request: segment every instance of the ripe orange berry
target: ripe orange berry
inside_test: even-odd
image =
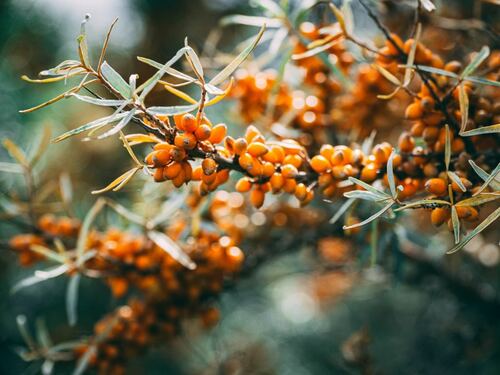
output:
[[[410,152],[414,149],[415,145],[415,142],[413,138],[408,132],[403,132],[400,137],[398,142],[399,148],[401,152]]]
[[[262,163],[263,167],[262,175],[265,177],[270,177],[274,174],[275,170],[275,166],[272,163],[268,162],[264,162]]]
[[[208,140],[210,142],[214,144],[218,144],[219,143],[223,140],[227,133],[227,127],[225,124],[221,123],[212,128],[210,136]]]
[[[450,210],[446,208],[442,207],[438,207],[434,209],[433,209],[431,213],[431,221],[433,225],[438,226],[442,225],[445,222],[450,218]]]
[[[207,158],[202,161],[202,168],[205,175],[209,175],[213,174],[216,170],[217,168],[217,164],[214,159],[209,158]]]
[[[285,152],[282,147],[276,145],[272,145],[274,146],[271,146],[270,151],[263,156],[263,159],[266,161],[273,163],[273,164],[282,163],[285,157]]]
[[[175,136],[174,143],[177,147],[182,148],[189,150],[194,148],[196,146],[197,140],[193,133],[184,133],[180,134],[180,133]]]
[[[198,123],[195,116],[189,113],[183,116],[182,121],[182,130],[192,133],[198,128]]]
[[[236,184],[235,187],[238,192],[243,193],[250,191],[252,184],[251,180],[247,177],[243,177],[239,179]]]
[[[283,159],[283,164],[290,164],[299,169],[302,164],[303,160],[300,156],[296,154],[291,154],[293,155],[289,155],[285,156],[284,161]]]
[[[275,193],[279,192],[284,185],[285,181],[285,180],[281,173],[275,173],[271,176],[270,181],[270,182],[273,193]]]
[[[248,147],[246,151],[251,155],[255,157],[259,157],[264,155],[269,152],[269,148],[264,144],[260,142],[253,142],[248,145]]]
[[[312,169],[318,173],[322,173],[331,168],[331,165],[327,158],[321,155],[315,155],[311,160],[311,165]]]
[[[252,167],[253,163],[253,158],[250,154],[246,153],[244,153],[239,156],[239,161],[238,159],[239,164],[243,169],[247,170]]]
[[[466,190],[466,191],[470,189],[472,187],[472,183],[467,179],[462,177],[460,177],[460,179]],[[461,193],[463,192],[459,185],[454,181],[452,181],[451,184],[452,190],[457,193]]]
[[[203,170],[201,166],[198,166],[193,169],[192,178],[192,180],[196,181],[200,181],[202,177],[203,173]]]
[[[165,179],[163,175],[163,172],[164,168],[157,168],[154,173],[153,176],[155,182],[160,182],[165,181]]]
[[[170,180],[178,176],[182,169],[182,164],[178,162],[174,162],[163,168],[163,178],[166,179]]]
[[[425,189],[430,193],[437,196],[441,196],[446,195],[447,191],[447,187],[446,183],[443,179],[439,178],[430,178],[425,184]]]
[[[305,200],[307,196],[307,188],[305,184],[301,183],[299,183],[296,187],[294,194],[297,199],[301,201]]]
[[[416,120],[422,117],[423,115],[423,109],[420,102],[413,102],[406,108],[405,113],[405,117],[410,120]]]
[[[253,189],[250,194],[250,201],[252,205],[256,208],[260,208],[263,205],[265,197],[265,193],[261,190],[257,188],[255,189]]]
[[[281,167],[281,174],[282,174],[284,178],[289,179],[294,178],[298,175],[298,171],[296,167],[290,164],[286,164]]]
[[[211,130],[210,126],[206,124],[202,124],[195,130],[194,134],[198,141],[203,141],[208,140],[211,134]]]
[[[169,152],[172,159],[172,160],[177,161],[181,161],[185,159],[186,155],[186,151],[182,148],[175,146],[171,148]]]
[[[293,194],[295,191],[297,184],[296,180],[293,178],[289,178],[285,179],[285,184],[284,182],[283,189],[284,191],[289,194]]]
[[[321,148],[320,151],[320,155],[324,157],[328,160],[331,158],[334,152],[334,148],[332,145],[328,144],[324,144]]]
[[[234,152],[236,155],[240,155],[247,150],[247,141],[243,138],[240,138],[236,139],[233,146],[234,150]]]
[[[225,268],[230,272],[235,272],[239,270],[244,260],[244,255],[243,251],[239,248],[235,246],[228,247],[225,252],[226,260]]]
[[[370,163],[363,168],[361,172],[361,179],[365,182],[371,182],[375,180],[377,176],[378,168],[376,164],[372,163]]]

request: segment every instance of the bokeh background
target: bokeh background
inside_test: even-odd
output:
[[[354,374],[364,372],[387,374],[500,374],[500,312],[498,246],[491,245],[486,255],[476,256],[485,245],[472,242],[467,254],[449,259],[436,258],[434,262],[420,262],[396,252],[386,263],[382,253],[378,264],[370,266],[370,251],[361,252],[356,264],[364,270],[351,272],[328,267],[314,255],[315,243],[287,250],[243,279],[222,296],[220,303],[223,319],[210,333],[193,337],[188,334],[131,362],[130,374],[139,374]],[[97,113],[71,99],[32,114],[20,115],[18,110],[43,102],[61,91],[63,86],[33,86],[19,79],[22,74],[33,76],[38,72],[76,54],[75,41],[81,19],[87,13],[93,14],[87,29],[95,55],[109,25],[117,16],[120,20],[112,37],[107,59],[125,76],[137,71],[142,78],[153,72],[135,59],[138,54],[162,61],[172,56],[188,35],[191,44],[200,48],[221,17],[231,13],[251,14],[257,11],[244,0],[2,0],[0,6],[0,137],[9,137],[27,148],[45,125],[50,126],[54,134],[97,117]],[[14,256],[3,249],[0,254],[0,374],[28,374],[34,371],[18,357],[13,348],[22,344],[14,322],[17,314],[25,314],[31,322],[43,315],[55,339],[63,340],[89,333],[93,322],[114,306],[108,292],[93,281],[86,281],[82,286],[80,309],[81,323],[77,329],[67,329],[64,307],[65,284],[56,280],[14,295],[9,294],[10,286],[30,271],[18,269]],[[89,144],[72,139],[64,143],[51,146],[39,169],[44,171],[45,179],[56,178],[64,170],[69,171],[75,184],[75,207],[80,214],[93,203],[88,191],[103,185],[127,167],[128,160],[117,139]],[[230,46],[251,34],[253,30],[230,28],[224,31],[223,44]],[[448,6],[458,13],[472,11],[474,1],[448,1]],[[1,174],[2,203],[4,192],[18,185],[16,178]],[[445,248],[444,239],[438,237],[422,244],[432,250]],[[0,236],[4,242],[15,228],[3,221],[0,225]],[[490,23],[498,25],[498,12],[489,12],[483,15]],[[351,362],[351,358],[361,359],[363,367]],[[1,149],[0,160],[8,160],[7,154]],[[393,245],[387,244],[383,251],[391,253]],[[69,368],[60,368],[58,373],[69,373]]]

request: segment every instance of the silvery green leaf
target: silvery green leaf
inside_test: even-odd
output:
[[[335,214],[329,221],[330,224],[333,224],[338,221],[343,214],[352,206],[355,201],[355,199],[349,199],[345,201]]]
[[[382,215],[387,211],[394,205],[394,201],[391,200],[389,203],[380,210],[368,218],[361,222],[354,224],[350,226],[343,226],[343,230],[359,227],[369,223],[370,222],[376,219]]]
[[[430,12],[434,11],[436,8],[436,7],[431,0],[417,0],[420,2],[424,9]]]
[[[457,184],[462,192],[466,192],[467,190],[465,186],[458,175],[455,173],[451,171],[448,171],[447,174],[450,179]]]
[[[165,234],[161,232],[155,231],[149,231],[147,234],[150,239],[158,246],[170,255],[174,259],[188,269],[193,270],[196,268],[196,265],[184,251],[169,237]]]
[[[487,134],[496,134],[500,133],[500,124],[494,124],[496,125],[485,126],[474,129],[467,131],[461,132],[460,135],[463,136],[473,136]]]
[[[97,139],[103,139],[115,134],[119,132],[130,122],[134,115],[137,111],[134,107],[133,109],[127,112],[123,112],[126,114],[120,122],[104,133],[98,136]]]
[[[480,51],[476,54],[472,60],[464,69],[460,77],[466,77],[473,73],[489,55],[490,54],[490,50],[488,46],[483,46]]]
[[[85,352],[80,358],[77,363],[75,370],[73,371],[73,375],[80,375],[84,374],[88,367],[90,363],[91,358],[97,353],[97,347],[94,345],[90,345],[92,346],[88,346],[86,351]]]
[[[421,31],[421,23],[418,23],[417,26],[415,37],[411,46],[406,65],[409,67],[413,66],[413,65],[415,58],[416,50],[419,42]],[[411,79],[411,75],[412,69],[408,67],[405,71],[403,82],[403,86],[406,87],[409,85]]]
[[[493,212],[480,224],[464,237],[460,242],[447,252],[447,254],[451,254],[457,252],[470,242],[475,236],[481,232],[487,227],[497,220],[500,216],[500,207]]]
[[[42,364],[41,369],[41,373],[44,375],[52,375],[55,363],[55,362],[49,359],[46,359]]]
[[[482,185],[474,194],[474,196],[475,196],[479,194],[486,189],[489,184],[491,184],[496,177],[500,171],[500,162],[488,176],[485,180],[485,181]]]
[[[68,320],[70,326],[74,326],[77,321],[77,316],[78,294],[78,289],[81,277],[80,273],[76,273],[76,274],[70,277],[67,288],[66,297],[66,309]]]
[[[248,56],[254,49],[259,42],[265,30],[265,26],[263,26],[253,41],[233,60],[222,70],[215,76],[209,81],[209,84],[216,86],[226,80],[238,67]]]
[[[448,202],[443,200],[431,199],[421,199],[423,200],[413,201],[415,202],[406,203],[402,206],[395,209],[396,212],[411,208],[418,208],[427,206],[432,205],[441,205],[448,206],[452,205]]]
[[[283,21],[279,19],[275,18],[263,17],[257,16],[235,15],[230,15],[222,18],[220,21],[220,26],[225,26],[229,25],[236,24],[251,26],[261,27],[265,25],[270,28],[277,28],[283,26]]]
[[[267,11],[272,15],[278,17],[284,17],[285,15],[284,11],[281,8],[277,3],[272,0],[251,0],[250,3],[253,6],[257,6]]]
[[[441,75],[452,78],[459,79],[459,77],[457,74],[441,69],[429,66],[421,65],[413,65],[411,66],[405,65],[400,66],[404,68],[409,68],[416,69],[430,73],[435,74]]]
[[[486,193],[477,195],[460,201],[454,205],[458,207],[463,206],[476,206],[500,199],[500,195],[497,191],[496,193]]]
[[[493,86],[500,87],[500,82],[498,81],[494,81],[479,77],[471,76],[467,76],[469,77],[465,77],[464,80],[479,84],[484,85],[489,85]]]
[[[123,98],[130,99],[131,97],[131,90],[129,84],[123,79],[121,75],[108,64],[107,61],[104,61],[101,66],[101,73],[108,84],[121,94]]]
[[[445,163],[446,171],[448,171],[451,158],[451,138],[448,124],[446,124],[445,127]]]
[[[20,164],[5,162],[0,162],[0,170],[1,172],[14,173],[23,173],[23,169]]]
[[[28,347],[32,350],[36,349],[36,345],[34,340],[28,329],[27,324],[27,319],[25,315],[18,315],[16,318],[16,323],[19,331],[23,339]]]
[[[454,205],[451,208],[451,216],[452,220],[453,228],[455,243],[456,244],[460,242],[460,221],[458,217],[457,211]]]
[[[145,82],[136,89],[137,93],[141,92],[139,99],[143,101],[151,91],[166,72],[168,68],[181,58],[184,54],[186,49],[187,48],[183,47],[168,61],[151,77]]]
[[[344,193],[344,197],[349,198],[366,200],[373,201],[378,201],[385,200],[388,198],[381,198],[380,196],[369,191],[358,190],[355,190]]]
[[[69,131],[59,136],[52,141],[56,143],[83,132],[101,127],[115,121],[122,119],[127,116],[128,112],[124,112],[118,113],[115,112],[113,115],[107,116],[93,121],[79,127],[75,129]]]
[[[198,80],[194,78],[173,68],[169,67],[166,67],[165,70],[166,73],[171,75],[182,80],[189,82],[194,82]],[[154,67],[158,69],[163,69],[164,65],[151,59],[150,59],[143,57],[137,57],[138,60],[149,65]]]
[[[42,245],[39,245],[35,244],[30,247],[30,250],[37,253],[42,255],[47,258],[52,260],[58,263],[64,264],[67,260],[68,259],[64,256]]]
[[[37,164],[46,150],[50,143],[51,134],[51,130],[49,126],[45,125],[43,128],[42,134],[38,137],[38,142],[37,146],[34,150],[31,157],[30,158],[30,163],[31,167],[32,167]]]
[[[198,108],[198,102],[197,104],[187,105],[173,106],[161,107],[155,106],[147,108],[147,111],[155,115],[170,116],[178,114],[181,114],[190,112]]]
[[[77,256],[77,260],[81,258],[86,250],[86,245],[89,232],[91,226],[99,212],[101,211],[105,204],[105,199],[98,199],[92,207],[88,212],[82,224],[77,241],[76,250]]]
[[[66,75],[68,70],[73,70],[71,69],[75,68],[80,65],[80,61],[74,60],[65,60],[59,64],[55,67],[50,69],[44,70],[39,73],[40,76],[47,76],[51,77],[58,76],[62,76]]]
[[[194,71],[196,75],[201,82],[204,82],[204,72],[203,67],[199,58],[195,51],[188,45],[187,38],[185,40],[185,54],[188,61],[191,64]]]
[[[103,106],[109,106],[113,107],[122,105],[127,102],[125,101],[127,100],[109,99],[103,99],[97,98],[81,95],[74,93],[70,94],[70,96],[72,96],[76,98],[81,101],[96,105]]]
[[[46,323],[44,319],[38,318],[35,323],[36,329],[36,333],[37,341],[42,348],[47,349],[52,346],[52,342],[48,331]]]
[[[476,164],[473,160],[469,160],[469,163],[472,167],[476,173],[483,181],[487,181],[489,179],[490,175]],[[496,179],[497,178],[493,178],[490,182],[489,184],[493,187],[494,190],[500,190],[500,182],[495,181]]]
[[[205,88],[208,93],[212,95],[217,95],[217,96],[226,94],[225,93],[225,91],[220,89],[215,86],[212,85],[208,83],[206,85],[205,83]]]
[[[391,198],[391,196],[382,191],[377,189],[371,185],[368,184],[358,179],[353,177],[349,177],[348,180],[362,187],[366,190],[378,196],[382,199]]]
[[[170,218],[182,207],[188,194],[188,190],[184,189],[182,192],[174,194],[174,196],[168,199],[162,206],[160,211],[148,224],[149,227],[154,228],[160,224],[167,223]]]
[[[390,190],[393,198],[396,198],[397,196],[396,184],[394,175],[393,166],[393,160],[395,155],[395,151],[396,150],[392,149],[387,165],[387,174]]]
[[[137,224],[143,226],[145,223],[145,219],[141,216],[134,213],[122,205],[112,200],[107,200],[107,205],[120,215],[129,221]]]
[[[67,264],[63,264],[59,266],[58,266],[45,270],[36,270],[34,274],[35,274],[35,276],[41,279],[45,280],[57,277],[62,275],[68,271],[69,269],[69,265]]]

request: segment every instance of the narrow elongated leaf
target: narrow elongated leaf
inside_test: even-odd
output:
[[[164,107],[154,106],[147,108],[147,111],[152,114],[156,115],[167,116],[172,116],[174,115],[187,113],[192,111],[198,108],[198,104],[193,104],[193,105],[171,106]]]
[[[386,198],[381,198],[380,196],[369,191],[359,190],[355,190],[344,193],[344,197],[349,198],[359,199],[373,201],[380,201],[388,199]]]
[[[115,18],[115,19],[110,26],[106,35],[101,51],[98,62],[98,72],[101,73],[101,69],[109,42],[111,34],[112,31],[118,20],[118,18]]]
[[[91,226],[99,212],[101,211],[105,204],[105,199],[98,199],[92,207],[88,212],[82,224],[79,235],[77,241],[76,247],[77,259],[80,259],[83,255],[86,249],[86,245],[89,232]]]
[[[458,217],[457,211],[455,206],[451,206],[451,216],[453,228],[455,243],[456,244],[460,242],[460,221]]]
[[[59,276],[63,274],[68,270],[67,265],[60,265],[62,266],[57,266],[44,271],[40,271],[41,270],[36,271],[34,275],[23,279],[16,283],[11,289],[10,293],[13,294],[17,293],[20,290],[47,280],[51,278]],[[44,272],[48,274],[41,274],[41,272]],[[65,270],[63,266],[66,266]]]
[[[197,104],[197,101],[186,93],[183,93],[185,92],[179,90],[172,86],[167,83],[165,83],[164,86],[165,89],[176,96],[192,104]]]
[[[407,66],[412,66],[415,60],[415,56],[417,47],[420,39],[421,31],[421,23],[418,23],[414,40],[409,52],[407,62]],[[412,69],[408,67],[405,71],[403,82],[403,86],[406,87],[409,85],[411,78]]]
[[[175,194],[171,197],[163,204],[161,209],[159,213],[147,223],[148,227],[153,228],[157,227],[159,225],[167,223],[182,206],[183,205],[188,194],[188,190],[184,189],[183,191]]]
[[[92,191],[92,194],[100,194],[111,190],[116,191],[120,190],[121,188],[127,184],[130,180],[141,168],[137,167],[134,167],[121,175],[110,183],[105,188],[97,190]]]
[[[199,58],[195,51],[187,44],[187,37],[185,40],[185,52],[186,57],[192,68],[195,74],[201,82],[204,82],[204,72],[203,67]]]
[[[397,196],[396,184],[394,175],[393,164],[393,160],[395,155],[395,151],[393,148],[387,163],[387,173],[388,181],[391,193],[393,198],[396,198]]]
[[[28,168],[29,164],[28,160],[24,151],[11,140],[8,138],[4,138],[3,140],[3,144],[5,148],[8,152],[10,156],[14,159],[21,165],[26,168]]]
[[[0,170],[1,172],[14,173],[23,173],[23,169],[19,164],[6,162],[0,162]]]
[[[76,274],[70,277],[67,288],[66,297],[66,309],[68,321],[70,326],[74,326],[76,324],[77,320],[78,293],[78,289],[81,277],[80,273],[76,273]]]
[[[124,112],[126,115],[115,125],[110,129],[97,137],[99,139],[103,139],[115,134],[119,132],[130,122],[137,111],[134,107],[133,109],[127,112]]]
[[[36,327],[36,335],[37,341],[42,348],[46,349],[50,348],[53,345],[49,333],[46,323],[44,319],[38,318],[35,323]]]
[[[38,145],[35,150],[36,150],[31,158],[30,164],[32,167],[37,164],[37,163],[40,159],[46,150],[50,143],[51,135],[51,131],[49,126],[44,126],[41,136],[39,138]]]
[[[126,101],[122,99],[103,99],[86,96],[81,95],[74,93],[73,93],[69,95],[72,96],[76,98],[81,101],[96,105],[103,106],[109,106],[113,107],[123,105]]]
[[[400,80],[390,72],[386,69],[379,65],[375,64],[371,65],[389,81],[398,87],[402,85]]]
[[[424,9],[430,12],[434,11],[436,8],[432,1],[430,0],[417,0],[420,2]]]
[[[173,68],[169,67],[165,67],[165,72],[175,77],[185,81],[188,82],[194,82],[198,80],[194,78]],[[164,66],[164,64],[154,61],[154,60],[139,56],[137,59],[142,62],[154,67],[158,69],[162,69]]]
[[[477,196],[478,195],[487,188],[487,187],[496,177],[500,171],[500,163],[499,163],[492,172],[493,173],[489,174],[485,181],[481,186],[474,194],[474,196]]]
[[[98,128],[118,120],[125,118],[128,114],[128,112],[120,112],[122,113],[115,114],[98,119],[83,125],[75,129],[69,131],[55,138],[52,142],[56,143],[66,139],[72,136],[94,129]]]
[[[460,133],[461,136],[473,136],[487,134],[496,134],[500,133],[500,122],[499,124],[495,124],[493,125],[480,127],[475,129],[463,132]]]
[[[274,16],[278,17],[282,17],[286,15],[285,14],[283,10],[277,3],[272,0],[251,0],[251,4],[254,5],[258,6],[267,11]]]
[[[456,183],[463,192],[466,192],[467,190],[465,186],[458,175],[454,172],[452,171],[448,171],[447,174],[452,181]]]
[[[81,74],[86,73],[86,70],[82,68],[78,68],[80,69],[74,69],[66,74],[63,74],[43,79],[32,79],[25,75],[21,76],[21,79],[25,81],[25,82],[41,84],[58,82]]]
[[[205,107],[211,106],[216,104],[225,98],[230,91],[233,85],[235,79],[231,78],[229,83],[226,89],[219,95],[209,100],[205,103]]]
[[[78,43],[78,48],[81,62],[86,66],[90,66],[88,53],[87,38],[85,27],[86,23],[90,20],[90,14],[86,14],[85,17],[81,23],[80,32],[80,34],[77,39]]]
[[[461,118],[461,126],[460,133],[463,133],[465,130],[467,125],[469,110],[469,101],[468,96],[466,92],[465,87],[462,83],[458,86],[459,94],[459,102]]]
[[[108,84],[124,98],[129,99],[131,98],[131,90],[129,85],[118,72],[111,67],[105,60],[101,65],[100,70],[101,68],[101,73],[104,78]]]
[[[270,28],[278,28],[283,26],[283,21],[279,19],[275,18],[263,17],[258,16],[236,15],[232,15],[224,17],[220,20],[220,25],[224,26],[236,24],[251,26],[261,27],[265,25]]]
[[[158,246],[166,252],[173,258],[185,267],[191,270],[195,270],[196,265],[184,251],[169,237],[165,234],[161,232],[155,231],[149,231],[147,234],[150,239]]]
[[[218,85],[228,78],[249,55],[252,52],[259,42],[266,28],[264,24],[255,38],[252,43],[247,46],[237,57],[233,60],[221,71],[208,82],[216,87]]]
[[[108,200],[106,201],[109,207],[110,207],[116,212],[123,217],[129,221],[137,224],[143,226],[145,225],[145,219],[141,216],[134,213],[122,205],[112,200]]]
[[[355,199],[352,199],[352,198],[345,201],[335,214],[329,221],[330,224],[332,224],[336,223],[345,212],[352,206],[355,201]]]
[[[424,200],[413,201],[415,202],[406,203],[402,206],[395,209],[395,211],[401,211],[406,209],[415,208],[425,207],[435,205],[443,205],[450,206],[451,204],[452,203],[443,200],[431,199],[422,199]]]
[[[469,77],[465,77],[464,80],[468,81],[482,85],[488,85],[493,86],[500,87],[500,81],[494,81],[480,77],[479,77],[467,76]]]
[[[490,175],[480,167],[472,160],[469,160],[469,163],[472,167],[476,173],[483,181],[487,181],[488,180]],[[494,190],[500,190],[500,182],[496,182],[494,177],[489,184],[493,187]]]
[[[318,46],[313,48],[311,48],[304,52],[292,55],[292,60],[299,60],[308,58],[316,55],[331,48],[333,46],[337,44],[341,41],[340,39],[336,39],[324,44]]]
[[[380,190],[379,190],[372,186],[358,179],[353,177],[349,177],[348,180],[362,187],[366,190],[369,191],[383,199],[386,198],[391,198],[391,196]]]
[[[47,360],[44,360],[41,367],[41,371],[42,375],[50,375],[52,374],[54,369],[55,363],[54,361],[50,359],[45,359]]]
[[[30,250],[41,255],[58,263],[64,264],[67,260],[66,257],[65,257],[58,253],[44,246],[35,244],[30,247]]]
[[[448,171],[451,158],[451,138],[450,133],[449,126],[447,123],[445,126],[445,165],[446,171]]]
[[[90,345],[85,352],[79,359],[73,372],[73,375],[83,375],[86,371],[89,366],[90,362],[94,355],[96,355],[97,351],[97,347],[94,345]]]
[[[68,207],[71,203],[73,198],[73,190],[71,181],[70,177],[68,173],[65,172],[60,175],[59,182],[59,188],[62,200]]]
[[[340,9],[337,8],[333,3],[329,3],[330,8],[334,15],[342,31],[346,36],[349,35],[346,27],[344,17]]]
[[[138,87],[136,91],[141,93],[139,99],[144,100],[147,96],[170,67],[183,56],[186,49],[187,48],[183,47],[168,61],[151,77],[148,80]]]
[[[500,198],[500,194],[496,193],[493,193],[489,194],[480,194],[476,196],[466,199],[460,201],[455,204],[456,207],[465,206],[478,206],[489,202],[494,201]]]
[[[365,225],[381,216],[382,215],[386,212],[394,205],[394,201],[391,200],[389,203],[380,210],[368,218],[361,222],[354,224],[350,226],[343,226],[343,230],[359,227]]]
[[[464,69],[461,75],[461,77],[466,77],[472,74],[490,54],[490,50],[488,46],[483,46],[480,51],[476,54],[472,60]]]
[[[36,270],[35,272],[35,276],[41,278],[45,280],[57,277],[62,275],[68,271],[70,267],[68,264],[63,264],[61,265],[50,269],[44,270]]]
[[[500,207],[493,212],[480,224],[473,230],[464,237],[460,242],[447,252],[447,254],[451,254],[456,252],[460,250],[472,240],[475,236],[481,232],[487,227],[497,220],[500,216]]]
[[[128,141],[125,137],[123,133],[123,132],[120,131],[120,139],[122,140],[124,148],[126,149],[129,155],[139,169],[141,169],[146,166],[145,165],[139,161],[133,150],[130,145]]]
[[[145,143],[158,143],[162,141],[155,136],[139,133],[135,134],[128,134],[124,137],[129,143],[130,146]]]
[[[36,347],[35,341],[30,333],[28,329],[26,316],[24,315],[18,315],[16,318],[16,323],[19,331],[23,339],[28,347],[33,351]]]

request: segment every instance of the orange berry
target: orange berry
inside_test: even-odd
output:
[[[327,158],[321,155],[315,155],[311,160],[311,165],[312,169],[318,173],[322,173],[331,168],[331,165]]]
[[[442,225],[445,222],[450,218],[450,210],[446,208],[442,207],[438,207],[438,208],[433,209],[431,213],[431,221],[433,225],[438,226]]]
[[[217,168],[217,164],[214,159],[209,158],[207,158],[202,161],[202,168],[205,175],[209,175],[213,174],[216,170]]]
[[[163,178],[166,179],[170,180],[174,178],[181,172],[182,168],[182,167],[181,163],[175,162],[174,162],[163,168]]]
[[[233,146],[234,150],[234,152],[236,155],[240,155],[247,150],[247,141],[243,138],[240,138],[236,139]]]
[[[378,168],[376,164],[372,163],[370,163],[363,168],[361,172],[361,179],[365,182],[370,182],[374,181],[377,177]]]
[[[239,248],[235,246],[230,246],[232,247],[227,248],[225,252],[226,260],[225,258],[226,262],[225,267],[231,272],[235,272],[239,270],[244,260],[244,255],[243,251]]]
[[[283,186],[283,190],[289,194],[293,194],[295,191],[297,184],[296,180],[293,178],[288,178],[284,180],[286,181],[285,182]]]
[[[154,172],[153,177],[155,182],[160,182],[165,181],[165,179],[163,175],[163,172],[164,168],[157,168]]]
[[[180,161],[184,160],[186,156],[186,152],[183,148],[175,146],[171,148],[169,152],[172,159],[172,160],[176,161]]]
[[[251,180],[247,177],[243,177],[239,179],[236,184],[235,187],[238,192],[243,193],[250,191],[252,184]]]
[[[285,180],[281,173],[274,173],[270,178],[270,182],[273,193],[276,193],[280,191],[283,186],[285,182]]]
[[[257,188],[255,189],[253,189],[250,194],[250,201],[252,205],[256,208],[260,208],[263,205],[265,197],[265,193],[261,190]]]
[[[437,196],[442,196],[446,194],[447,192],[447,185],[445,181],[443,179],[439,178],[430,178],[425,184],[425,189],[430,193]]]
[[[193,133],[184,133],[180,134],[180,133],[175,136],[174,143],[177,147],[187,149],[189,150],[194,148],[196,146],[197,140]]]
[[[303,160],[299,155],[295,154],[291,155],[286,155],[283,161],[283,164],[290,164],[299,169],[302,164]]]
[[[217,144],[221,142],[223,140],[227,133],[227,127],[225,124],[221,123],[212,128],[210,136],[208,140],[210,142],[213,144]]]
[[[275,166],[272,163],[268,162],[264,162],[262,163],[263,167],[262,175],[265,177],[270,177],[274,174],[275,170]]]
[[[246,151],[251,155],[255,157],[259,157],[264,155],[269,152],[269,148],[264,144],[260,142],[253,142],[248,145],[248,147]]]
[[[198,128],[198,124],[197,120],[195,116],[189,113],[183,116],[182,121],[182,130],[192,133]]]
[[[287,179],[294,178],[298,175],[298,171],[296,167],[290,164],[286,164],[281,167],[281,173],[283,176],[283,177]]]
[[[321,148],[320,151],[320,155],[324,157],[328,160],[331,158],[334,152],[334,148],[332,145],[328,144],[324,144]]]
[[[253,158],[250,154],[246,153],[244,153],[239,156],[239,161],[238,159],[239,164],[243,169],[247,170],[252,167],[253,163]]]
[[[305,200],[307,196],[307,188],[305,184],[301,183],[299,183],[296,187],[294,194],[297,199],[301,201]]]
[[[263,159],[266,161],[273,163],[273,164],[282,163],[285,157],[285,152],[283,148],[279,146],[275,145],[271,146],[270,151],[263,156]]]
[[[416,120],[422,117],[423,115],[423,109],[420,102],[418,101],[412,103],[406,108],[405,113],[405,117],[410,120]]]
[[[211,130],[210,126],[206,125],[207,124],[202,124],[195,130],[194,134],[198,141],[203,141],[208,140],[211,134]]]
[[[415,142],[413,138],[408,132],[403,132],[400,137],[398,142],[400,151],[403,152],[410,152],[414,149],[415,145]]]
[[[200,181],[202,177],[203,173],[203,168],[200,166],[198,166],[194,168],[192,174],[192,180],[196,181]]]

